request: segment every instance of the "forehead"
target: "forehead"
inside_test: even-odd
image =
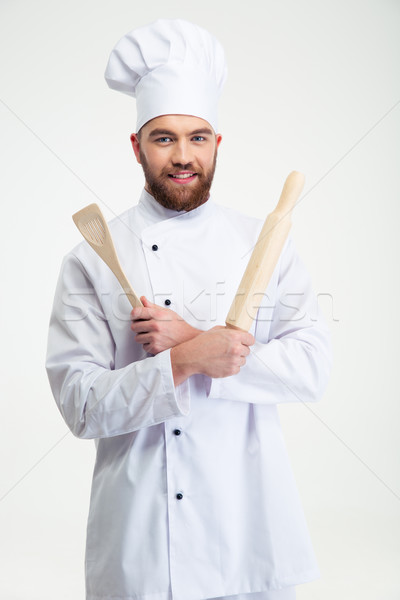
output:
[[[214,132],[211,126],[208,122],[201,118],[189,115],[162,115],[151,120],[142,127],[141,132],[146,135],[151,135],[152,131],[159,130],[172,131],[177,134],[187,134],[197,130],[209,130],[210,134]]]

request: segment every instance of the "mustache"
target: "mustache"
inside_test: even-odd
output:
[[[163,169],[163,173],[168,174],[177,174],[183,171],[190,171],[196,173],[200,172],[198,171],[192,163],[184,164],[179,164],[175,163],[172,169],[165,168]]]

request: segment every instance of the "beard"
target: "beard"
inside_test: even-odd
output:
[[[159,204],[168,209],[179,211],[190,211],[204,204],[208,199],[216,167],[217,151],[215,151],[213,163],[209,170],[205,172],[199,172],[195,170],[191,164],[185,165],[175,164],[173,170],[191,170],[196,172],[196,185],[174,184],[168,181],[171,169],[163,169],[160,175],[156,175],[152,170],[144,154],[140,150],[140,160],[144,172],[146,183],[146,189],[155,199]]]

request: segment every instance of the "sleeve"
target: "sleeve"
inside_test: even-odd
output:
[[[79,260],[73,255],[69,255],[64,261],[57,285],[49,328],[46,367],[53,394],[61,414],[74,435],[81,438],[93,438],[112,437],[157,424],[173,417],[188,415],[190,408],[189,386],[187,381],[175,389],[173,380],[169,349],[153,357],[146,355],[122,368],[115,369],[115,342],[106,316],[91,281]]]
[[[293,241],[288,241],[278,267],[279,272],[276,294],[270,306],[259,309],[255,326],[255,343],[251,348],[251,352],[239,374],[221,379],[211,379],[209,397],[234,400],[260,404],[272,404],[297,401],[306,402],[320,400],[327,384],[332,362],[330,334],[327,326],[318,308],[317,297],[312,293],[310,278],[294,247]]]

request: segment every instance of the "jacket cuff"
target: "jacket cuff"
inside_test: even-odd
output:
[[[190,413],[190,390],[189,379],[186,380],[181,384],[175,387],[173,378],[171,358],[171,350],[169,349],[162,352],[157,355],[161,361],[164,388],[168,397],[173,401],[175,414],[178,410],[179,415],[186,416]]]

